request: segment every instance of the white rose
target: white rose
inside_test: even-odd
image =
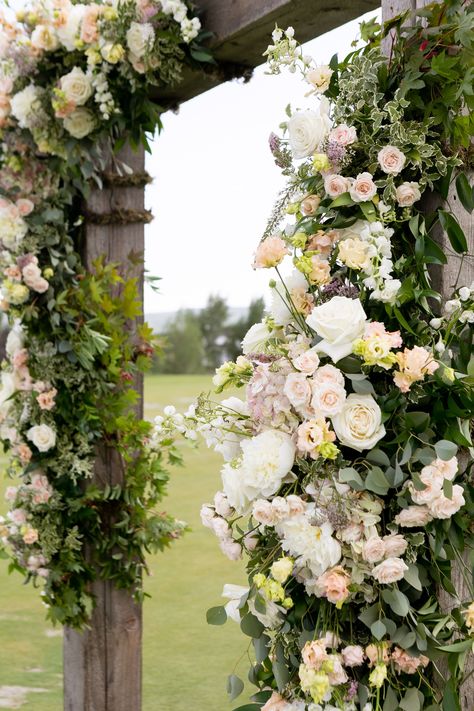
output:
[[[21,91],[15,94],[11,99],[11,113],[18,121],[20,128],[30,128],[33,124],[44,113],[41,107],[41,97],[44,92],[33,84],[30,84]]]
[[[288,123],[289,141],[295,159],[301,159],[311,155],[325,139],[329,131],[330,125],[329,117],[323,113],[317,113],[311,110],[308,110],[294,113]]]
[[[373,176],[367,172],[363,172],[357,176],[357,177],[351,184],[349,190],[350,195],[353,201],[358,203],[371,200],[377,194],[377,188],[373,180]]]
[[[461,485],[454,485],[452,491],[451,499],[442,493],[435,499],[428,504],[429,511],[434,518],[441,519],[447,519],[452,517],[461,507],[465,505],[464,491]]]
[[[64,119],[64,127],[74,138],[79,139],[83,138],[92,132],[95,126],[95,121],[94,116],[91,111],[81,106]]]
[[[363,559],[367,562],[372,564],[377,562],[381,560],[385,557],[386,552],[386,548],[384,540],[378,536],[372,536],[363,544],[362,555]]]
[[[328,417],[333,417],[341,411],[346,399],[346,391],[342,385],[330,382],[324,382],[322,383],[316,383],[312,390],[312,397],[311,404],[316,413]]]
[[[133,55],[139,59],[143,57],[148,47],[153,43],[155,35],[153,27],[150,23],[143,23],[132,22],[129,29],[126,34],[127,45]]]
[[[401,580],[404,576],[404,574],[409,568],[402,559],[395,557],[388,558],[377,566],[372,569],[371,574],[380,584],[389,584]]]
[[[348,396],[341,412],[332,419],[333,426],[340,443],[351,448],[361,451],[365,449],[372,449],[379,440],[385,436],[385,428],[381,421],[382,414],[379,406],[371,395],[352,394]]]
[[[304,373],[290,373],[286,379],[283,391],[294,408],[306,408],[309,404],[311,396],[311,388],[306,376]]]
[[[264,351],[266,345],[272,334],[273,333],[264,322],[253,324],[246,334],[242,342],[242,348],[244,355],[248,355],[250,353],[258,353]]]
[[[396,188],[396,197],[398,204],[402,207],[410,207],[421,198],[421,193],[419,189],[419,184],[416,182],[405,182]]]
[[[55,446],[56,442],[56,433],[49,425],[44,424],[31,427],[28,431],[27,434],[28,439],[33,443],[40,452],[46,452]]]
[[[406,158],[402,151],[400,151],[396,146],[387,145],[378,152],[378,161],[382,171],[388,174],[396,175],[401,172],[406,162]]]
[[[307,323],[323,340],[314,347],[319,351],[326,354],[335,362],[352,353],[353,342],[363,335],[367,319],[365,312],[360,301],[340,296],[336,296],[327,302],[314,308],[306,319]]]
[[[219,516],[226,517],[230,516],[232,512],[232,508],[229,504],[227,498],[223,492],[217,491],[214,497],[214,505],[216,512]]]
[[[399,514],[395,517],[395,522],[400,526],[409,528],[416,527],[423,527],[432,520],[432,516],[429,510],[426,506],[409,506],[406,508],[401,510]]]
[[[84,105],[92,95],[93,89],[91,77],[86,74],[80,67],[75,67],[67,74],[62,76],[59,81],[60,89],[64,92],[67,102],[72,101],[75,105],[80,106]]]

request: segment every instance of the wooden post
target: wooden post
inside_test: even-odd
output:
[[[116,589],[112,581],[97,581],[91,587],[96,599],[90,630],[81,634],[66,627],[64,641],[64,711],[141,711],[141,661],[142,615],[141,606],[136,604],[129,592]],[[129,253],[144,254],[144,225],[140,223],[127,224],[87,224],[84,258],[88,268],[97,257],[105,255],[107,262],[126,263]],[[112,186],[93,190],[86,210],[98,214],[108,214],[117,209],[144,210],[144,187],[122,187]],[[113,449],[99,445],[93,481],[100,486],[119,484],[123,482],[124,468],[120,457]],[[144,154],[142,149],[135,153],[126,147],[117,156],[135,172],[144,172]],[[141,378],[135,385],[140,394],[136,416],[143,417],[143,383]],[[141,298],[143,302],[143,266],[135,267],[135,275],[139,277]],[[132,334],[137,324],[131,323],[130,328]]]
[[[446,203],[463,229],[467,239],[469,257],[462,257],[453,250],[446,234],[439,225],[434,237],[447,257],[447,265],[432,265],[430,269],[434,289],[441,293],[444,302],[448,299],[455,287],[468,286],[474,281],[474,219],[463,207],[457,196],[454,179],[452,180]],[[443,611],[448,612],[460,603],[470,602],[470,594],[460,563],[454,562],[452,570],[452,582],[457,593],[456,597],[451,596],[442,589],[438,589],[438,600]],[[386,21],[404,11],[423,7],[434,0],[382,0],[382,20]],[[474,655],[470,654],[467,660],[465,670],[466,676],[472,674],[461,687],[460,700],[462,711],[472,711],[474,695]],[[427,211],[431,211],[443,203],[440,197],[428,193],[423,199],[422,203]],[[389,36],[384,40],[383,51],[389,56],[394,37]],[[440,670],[444,677],[450,674],[446,663]],[[464,564],[469,567],[470,563],[468,555],[464,555]],[[437,679],[437,685],[442,691],[443,679]]]

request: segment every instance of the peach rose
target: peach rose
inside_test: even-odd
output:
[[[302,659],[307,666],[312,669],[320,669],[321,665],[327,660],[328,656],[325,646],[324,640],[307,641],[302,651]]]
[[[334,199],[347,192],[349,192],[351,185],[351,181],[347,178],[339,174],[331,174],[326,176],[324,181],[324,185],[326,193],[330,197]]]
[[[296,408],[306,408],[309,404],[311,396],[311,387],[304,373],[290,373],[286,379],[283,391],[292,405]]]
[[[316,588],[320,595],[326,597],[328,601],[340,607],[349,595],[348,585],[351,581],[350,575],[344,570],[342,566],[336,566],[322,574],[316,581]]]
[[[364,651],[362,647],[358,645],[349,645],[341,650],[342,657],[344,665],[350,667],[354,667],[362,665],[365,657]]]
[[[434,518],[439,519],[446,519],[450,518],[465,505],[464,491],[461,485],[453,485],[452,494],[451,498],[447,497],[441,491],[440,495],[428,504],[429,511]]]
[[[383,172],[387,174],[396,175],[401,172],[406,162],[406,158],[402,151],[400,151],[396,146],[387,145],[379,151],[377,156],[379,164]]]
[[[377,194],[377,189],[371,174],[367,172],[360,173],[350,187],[349,192],[353,201],[357,203],[371,200]]]
[[[254,268],[267,268],[274,267],[280,264],[284,258],[289,252],[283,240],[277,236],[270,236],[263,240],[258,247],[255,254]]]
[[[419,527],[423,527],[432,520],[432,516],[429,510],[426,506],[409,506],[406,508],[401,510],[399,514],[395,517],[395,522],[400,526],[408,528]]]
[[[314,298],[312,294],[308,292],[303,288],[295,288],[290,291],[292,301],[295,308],[297,312],[302,314],[306,316],[310,313],[314,305]]]
[[[21,443],[15,449],[15,453],[19,458],[22,464],[26,464],[29,463],[32,457],[32,452],[27,444]]]
[[[306,215],[313,215],[316,211],[319,206],[321,199],[319,195],[312,194],[314,195],[309,195],[304,198],[301,203],[301,211]]]
[[[396,188],[396,199],[398,203],[401,207],[410,207],[416,202],[421,199],[421,194],[418,182],[405,182]]]
[[[320,257],[314,254],[311,258],[311,272],[307,275],[312,284],[322,285],[329,283],[331,277],[330,268],[329,262],[320,258]]]
[[[416,656],[412,656],[407,652],[399,647],[395,647],[391,654],[391,658],[397,672],[401,672],[409,674],[413,674],[417,672],[420,667],[425,667],[429,664],[429,660],[425,655]]]
[[[385,560],[377,566],[372,569],[371,574],[380,584],[389,584],[403,579],[405,571],[407,571],[408,567],[402,559],[397,557],[392,557]]]
[[[357,133],[355,127],[349,126],[345,124],[340,124],[332,129],[329,134],[329,140],[334,141],[340,145],[345,147],[357,141]]]
[[[339,239],[340,236],[338,230],[330,230],[328,231],[320,230],[308,238],[307,251],[316,251],[322,258],[328,258],[334,245]]]
[[[15,281],[21,281],[21,270],[16,266],[11,266],[4,269],[4,275],[9,279]]]

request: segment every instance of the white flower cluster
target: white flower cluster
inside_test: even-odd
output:
[[[107,65],[103,65],[103,70],[94,75],[92,82],[95,92],[95,100],[99,105],[99,109],[102,115],[103,119],[107,121],[113,113],[117,111],[112,94],[109,89],[106,72],[104,70]]]
[[[166,14],[173,15],[173,19],[180,24],[182,34],[184,41],[188,43],[192,41],[199,33],[201,26],[200,20],[197,18],[188,19],[187,14],[188,10],[186,4],[180,0],[161,0],[162,11]]]
[[[284,31],[276,27],[272,34],[272,38],[273,44],[269,45],[264,54],[267,58],[268,73],[273,74],[280,74],[282,69],[286,68],[293,73],[299,68],[305,73],[311,66],[313,61],[311,57],[304,56],[301,47],[294,38],[294,28],[290,26]]]

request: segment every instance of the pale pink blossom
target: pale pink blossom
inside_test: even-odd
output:
[[[34,203],[30,200],[25,198],[21,198],[16,201],[16,205],[18,209],[21,216],[26,216],[30,214],[34,209]]]
[[[380,584],[389,584],[403,579],[405,571],[407,571],[408,567],[402,559],[397,557],[388,558],[372,569],[371,574]]]
[[[316,350],[312,348],[304,352],[300,355],[293,359],[293,364],[296,369],[307,375],[312,375],[318,367],[320,360],[318,354]]]
[[[329,133],[329,140],[337,143],[340,145],[345,147],[354,143],[357,141],[357,133],[355,127],[344,124],[339,124],[332,129]]]
[[[381,560],[385,557],[386,546],[384,540],[378,536],[373,536],[367,539],[363,545],[362,554],[363,559],[367,562],[372,564],[377,562]]]
[[[32,457],[32,452],[28,445],[24,443],[21,443],[14,448],[15,453],[19,458],[21,463],[24,465],[28,464]]]
[[[18,487],[10,486],[6,487],[5,496],[6,501],[11,502],[12,502],[16,499],[18,491]]]
[[[408,545],[407,541],[402,535],[398,534],[393,534],[384,536],[383,540],[385,545],[385,557],[398,557],[402,555],[406,552]]]
[[[307,196],[302,200],[301,205],[301,210],[304,215],[313,215],[316,211],[320,204],[321,200],[319,195],[312,194]]]
[[[321,259],[319,255],[311,255],[311,271],[307,274],[308,278],[312,284],[323,285],[329,283],[331,276],[331,269],[328,261],[324,259]]]
[[[57,393],[57,390],[53,388],[53,389],[47,392],[40,393],[36,398],[37,401],[40,407],[40,409],[48,411],[55,407],[55,397]]]
[[[319,595],[326,597],[329,602],[340,606],[346,600],[349,595],[348,585],[352,582],[350,576],[341,565],[336,567],[329,569],[317,578],[315,587]]]
[[[20,526],[25,524],[27,520],[27,515],[25,510],[16,508],[10,511],[8,515],[10,519],[15,525]]]
[[[391,348],[397,348],[402,346],[402,339],[399,331],[390,332],[386,330],[383,323],[373,321],[366,324],[364,335],[365,338],[370,338],[374,337],[379,338],[386,338],[389,340]]]
[[[334,366],[330,364],[326,364],[316,370],[314,374],[312,379],[315,384],[331,383],[343,386],[345,382],[344,377],[342,373],[339,369]]]
[[[416,202],[421,199],[421,194],[418,182],[405,182],[396,188],[396,199],[400,207],[410,207]]]
[[[266,525],[274,525],[277,519],[276,515],[272,507],[272,505],[268,500],[259,499],[254,503],[252,511],[252,515],[255,520],[259,523]]]
[[[406,508],[401,510],[395,518],[395,522],[400,526],[408,528],[419,527],[423,527],[432,520],[432,516],[429,510],[426,506],[409,506]]]
[[[302,655],[303,662],[311,669],[320,669],[321,665],[327,660],[328,656],[324,640],[315,640],[313,641],[308,641],[303,648]]]
[[[90,5],[85,7],[82,20],[80,38],[84,43],[89,44],[97,41],[99,36],[97,24],[100,8],[98,5]]]
[[[284,393],[294,408],[307,408],[311,398],[311,387],[305,374],[300,372],[296,373],[290,373],[285,380]]]
[[[296,516],[302,514],[306,510],[306,506],[304,501],[300,497],[296,495],[289,495],[286,499],[287,503],[289,507],[289,516]]]
[[[429,664],[429,660],[425,655],[415,656],[411,656],[408,652],[396,646],[391,653],[391,658],[397,672],[401,672],[409,674],[414,674],[418,671],[420,667],[425,667]]]
[[[233,561],[240,559],[242,554],[242,549],[239,543],[234,542],[232,539],[223,539],[220,543],[220,548],[226,557]]]
[[[313,383],[311,405],[315,412],[326,417],[331,417],[337,414],[341,411],[347,396],[345,389],[342,385],[328,381],[321,383]]]
[[[394,382],[401,391],[405,393],[409,391],[411,386],[414,382],[423,380],[426,375],[432,375],[440,365],[434,359],[432,353],[424,348],[419,346],[415,346],[411,349],[406,348],[401,352],[396,353],[397,362],[400,370],[394,373]]]
[[[348,681],[348,676],[343,667],[341,662],[340,655],[333,654],[328,656],[328,670],[327,672],[330,684],[333,686],[340,686]]]
[[[370,666],[380,663],[388,664],[390,658],[389,651],[389,642],[382,642],[377,645],[375,644],[370,644],[366,646],[365,650],[365,654],[369,661]]]
[[[314,234],[309,236],[306,248],[309,251],[313,251],[317,252],[319,256],[326,259],[330,256],[333,246],[340,238],[340,233],[336,230],[333,229],[328,231],[320,230]]]
[[[432,516],[437,519],[446,519],[450,518],[465,505],[464,491],[462,486],[458,485],[454,485],[452,489],[451,497],[446,496],[442,491],[439,496],[427,504]]]
[[[38,537],[38,532],[37,530],[32,528],[28,528],[23,535],[23,540],[27,545],[31,545],[37,542],[39,535]]]
[[[261,709],[261,711],[287,711],[289,705],[287,701],[278,692],[274,691],[271,696]]]
[[[362,665],[365,657],[364,650],[361,646],[357,645],[348,645],[341,650],[341,653],[344,665],[348,667],[354,667]]]

